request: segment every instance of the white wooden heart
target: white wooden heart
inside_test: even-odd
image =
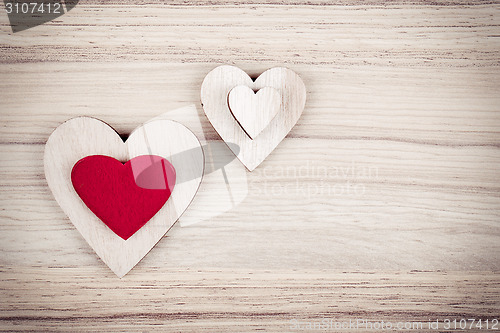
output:
[[[164,119],[148,122],[134,130],[125,143],[112,127],[99,120],[87,117],[79,117],[67,121],[56,128],[49,138],[45,146],[44,161],[45,173],[48,184],[56,200],[80,233],[103,261],[117,276],[122,277],[134,267],[153,247],[165,234],[190,204],[200,185],[204,169],[204,155],[199,141],[191,131],[179,123]],[[80,198],[73,187],[71,180],[71,171],[75,163],[84,157],[92,155],[106,155],[124,162],[141,155],[156,155],[166,158],[176,169],[176,184],[170,197],[161,209],[141,228],[127,240],[122,239],[107,227],[85,204]]]
[[[234,88],[229,92],[228,101],[229,108],[234,117],[251,139],[255,139],[270,123],[280,110],[281,106],[281,97],[279,93],[276,89],[269,87],[265,87],[259,90],[255,94],[252,89],[247,86],[242,85]]]
[[[275,148],[291,130],[302,114],[306,99],[306,89],[304,83],[296,73],[289,69],[281,67],[272,68],[264,72],[254,81],[242,70],[233,66],[224,65],[216,68],[207,74],[202,84],[201,91],[201,99],[204,111],[212,125],[226,143],[233,143],[229,147],[237,157],[246,167],[250,171],[254,170]],[[253,139],[243,130],[251,120],[246,118],[241,126],[230,111],[229,100],[231,90],[240,85],[246,86],[255,91],[268,87],[274,88],[281,96],[279,111],[264,129]],[[255,112],[253,118],[258,117]]]

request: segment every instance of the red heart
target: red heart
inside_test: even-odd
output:
[[[94,155],[83,158],[76,163],[72,169],[71,178],[73,186],[80,197],[90,210],[109,227],[112,231],[125,240],[129,238],[150,220],[161,208],[169,198],[174,187],[176,178],[175,170],[172,164],[164,158],[154,155],[144,155],[135,157],[124,164],[112,157],[100,155]]]

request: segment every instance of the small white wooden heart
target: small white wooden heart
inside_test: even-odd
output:
[[[234,88],[229,92],[228,102],[230,110],[236,120],[251,139],[255,139],[269,124],[281,109],[281,97],[279,93],[276,89],[269,87],[265,87],[259,90],[255,94],[252,89],[247,86],[242,85]]]
[[[237,157],[246,167],[250,171],[254,170],[275,148],[291,130],[302,114],[306,99],[306,88],[300,77],[290,69],[280,67],[272,68],[264,72],[254,81],[243,71],[237,67],[224,65],[216,68],[207,74],[202,84],[201,91],[201,99],[204,111],[212,125],[226,143],[230,143],[229,147]],[[245,115],[245,120],[241,120],[241,126],[230,111],[230,92],[236,87],[242,85],[246,86],[255,91],[268,87],[275,89],[280,94],[280,109],[260,133],[254,137],[255,132],[247,134],[251,122],[260,117],[259,113],[253,113],[253,119],[250,119],[250,115]],[[265,122],[257,119],[258,126],[254,125],[257,129]]]
[[[191,203],[200,185],[204,168],[204,155],[199,141],[191,131],[179,123],[164,119],[148,122],[134,130],[125,143],[109,125],[97,119],[86,117],[79,117],[67,121],[56,128],[49,138],[45,146],[44,161],[45,173],[48,184],[56,200],[80,233],[99,256],[117,276],[122,277],[136,265],[164,235]],[[74,189],[71,179],[71,171],[76,162],[89,155],[106,155],[124,162],[141,155],[158,155],[168,160],[175,168],[177,181],[172,193],[162,208],[141,228],[127,240],[120,238],[100,220],[85,204]]]

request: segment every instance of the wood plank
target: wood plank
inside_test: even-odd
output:
[[[378,142],[371,143],[351,141],[333,143],[327,140],[286,139],[268,159],[234,190],[248,186],[245,200],[230,211],[190,227],[174,227],[142,262],[149,269],[156,267],[238,267],[268,269],[293,267],[367,269],[382,267],[389,269],[498,270],[500,201],[497,175],[500,156],[496,147],[434,147],[415,145],[410,151],[407,143],[395,143],[381,147]],[[83,266],[97,266],[97,270],[107,270],[73,227],[52,197],[44,178],[42,165],[43,145],[1,145],[1,156],[5,156],[0,165],[3,176],[0,184],[5,194],[0,199],[2,210],[2,231],[0,241],[9,255],[0,259],[1,263],[13,265],[17,262],[48,265],[71,266],[76,259]],[[207,206],[194,203],[188,210],[203,213]],[[210,192],[227,185],[222,182],[209,187]],[[217,196],[207,202],[216,206]],[[304,150],[308,152],[307,161],[303,163]],[[49,259],[44,253],[55,253]]]
[[[2,300],[9,299],[9,304],[0,303],[2,330],[15,330],[21,327],[34,330],[81,331],[96,329],[119,330],[132,328],[139,331],[157,329],[192,332],[213,330],[222,331],[291,331],[292,320],[320,323],[324,318],[340,322],[351,319],[363,319],[369,321],[414,322],[420,321],[428,325],[429,320],[441,320],[452,318],[494,318],[500,309],[499,281],[498,274],[483,272],[460,273],[454,272],[361,272],[312,270],[299,272],[276,270],[271,271],[241,270],[228,271],[166,270],[160,268],[146,272],[133,271],[117,284],[112,273],[94,275],[94,271],[80,268],[33,268],[15,269],[2,267]]]
[[[314,67],[294,66],[294,70],[303,76],[309,93],[305,111],[288,137],[315,138],[391,141],[431,145],[466,146],[500,146],[500,114],[498,110],[500,95],[496,94],[499,75],[498,69],[437,69],[346,68],[328,72]],[[33,72],[26,72],[21,65],[0,65],[2,71],[5,75],[0,83],[2,113],[0,117],[3,124],[0,133],[0,142],[44,143],[55,127],[69,118],[81,115],[95,116],[109,123],[121,133],[129,133],[139,124],[161,113],[195,102],[201,114],[200,92],[201,82],[213,65],[150,64],[74,63],[45,63],[29,65]],[[219,138],[206,119],[200,118],[210,139]],[[39,80],[33,81],[32,75],[36,75]]]
[[[414,1],[238,0],[82,1],[69,13],[46,24],[13,35],[5,15],[0,15],[0,303],[0,331],[166,330],[171,331],[291,331],[291,320],[317,323],[324,318],[342,321],[360,319],[395,322],[440,320],[449,319],[475,318],[492,319],[500,313],[499,263],[500,247],[500,95],[499,91],[500,9],[498,1]],[[228,211],[188,227],[176,226],[123,280],[118,280],[83,240],[52,197],[43,174],[43,148],[53,128],[71,117],[86,115],[103,119],[125,136],[143,122],[167,111],[195,103],[200,117],[176,115],[188,127],[200,126],[208,144],[221,140],[202,114],[199,89],[205,74],[220,64],[236,65],[254,76],[273,66],[287,66],[299,74],[307,87],[307,106],[297,125],[254,173],[236,172],[232,190],[244,193],[245,199]],[[202,214],[217,203],[217,195],[228,189],[213,177],[200,194],[209,199],[189,207],[194,214]]]

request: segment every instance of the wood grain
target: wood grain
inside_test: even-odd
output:
[[[6,288],[0,292],[11,299],[9,306],[0,305],[2,313],[2,330],[16,330],[22,327],[33,330],[75,331],[98,330],[104,327],[108,330],[163,330],[188,332],[211,331],[291,331],[291,320],[319,322],[326,318],[341,322],[354,318],[362,318],[368,321],[406,321],[427,322],[435,319],[480,317],[486,319],[498,312],[498,274],[471,272],[465,277],[457,272],[375,272],[307,271],[297,272],[241,270],[226,271],[158,270],[142,274],[135,269],[117,286],[114,275],[94,277],[91,271],[79,268],[50,268],[52,269],[3,270],[1,283]],[[62,274],[72,279],[60,279]],[[370,331],[361,329],[354,331]]]
[[[42,26],[12,35],[6,15],[0,15],[0,222],[0,330],[152,330],[159,327],[172,331],[289,331],[290,319],[309,320],[320,318],[387,320],[393,321],[499,317],[500,203],[500,60],[500,7],[497,1],[298,1],[175,1],[81,1],[70,13]],[[260,167],[238,179],[249,186],[246,200],[228,212],[189,227],[174,226],[169,234],[120,282],[95,255],[52,198],[43,175],[43,147],[50,134],[61,122],[78,115],[94,116],[112,124],[122,134],[129,134],[137,125],[168,110],[196,102],[201,113],[199,88],[206,74],[220,64],[237,65],[253,77],[270,67],[285,66],[299,73],[309,91],[305,111],[294,129]],[[221,140],[204,117],[199,118],[207,142]],[[189,128],[194,122],[191,117],[179,118]],[[206,190],[217,190],[220,184],[212,183]],[[198,206],[194,212],[203,212],[207,206]]]

